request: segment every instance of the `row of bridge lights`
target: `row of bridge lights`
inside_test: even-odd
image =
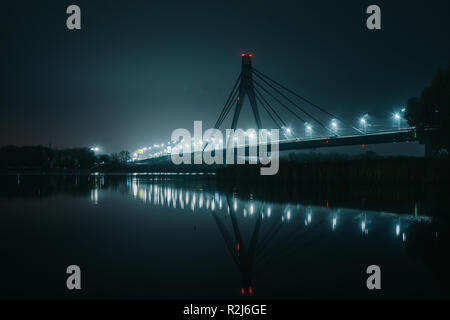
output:
[[[404,119],[404,114],[406,110],[405,108],[402,108],[400,112],[395,112],[393,115],[394,120],[396,123],[399,130],[401,129],[401,123]],[[367,128],[369,125],[368,121],[369,119],[369,114],[364,114],[359,120],[360,128],[365,135],[367,132]],[[305,122],[304,126],[305,128],[305,138],[312,138],[313,132],[313,128],[311,123]],[[336,119],[332,119],[330,125],[330,131],[335,134],[337,134],[339,129],[338,121]],[[292,136],[292,129],[283,127],[284,133],[287,138]]]
[[[152,150],[158,150],[150,155],[150,157],[156,157],[170,154],[172,150],[171,145],[177,142],[173,142],[168,142],[165,148],[165,144],[156,144],[151,147],[144,147],[136,151],[133,155],[132,160],[137,160],[140,154]],[[393,118],[396,123],[399,131],[401,128],[401,123],[404,119],[405,108],[403,108],[398,112],[393,113]],[[368,125],[369,115],[365,113],[359,120],[360,127],[363,133],[366,134]],[[311,123],[305,122],[304,126],[306,138],[313,138],[313,127]],[[186,148],[199,146],[204,147],[204,141],[200,140],[196,142],[193,137],[190,145],[182,140],[181,142],[184,143]],[[330,131],[335,134],[337,134],[339,129],[338,121],[336,119],[332,119],[330,125]],[[282,130],[286,138],[289,138],[293,136],[293,130],[289,127],[282,126]],[[223,143],[223,139],[218,139],[219,144],[216,144],[217,140],[213,137],[208,140],[208,143],[214,144],[216,149]],[[246,134],[250,140],[254,140],[255,136],[253,130]],[[238,138],[234,136],[233,140],[236,142]],[[268,131],[266,135],[270,136],[270,131]]]

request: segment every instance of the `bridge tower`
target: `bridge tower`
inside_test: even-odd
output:
[[[233,117],[231,129],[235,130],[237,128],[237,124],[240,114],[242,106],[247,96],[252,108],[253,113],[256,123],[258,129],[262,129],[262,125],[260,116],[256,100],[253,81],[251,60],[253,55],[251,54],[242,53],[242,65],[241,69],[240,82],[239,93]]]

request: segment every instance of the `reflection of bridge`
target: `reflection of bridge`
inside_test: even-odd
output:
[[[417,222],[427,222],[431,221],[430,217],[411,214],[401,214],[369,211],[356,209],[330,208],[326,207],[306,205],[299,203],[287,203],[279,204],[253,199],[245,200],[238,198],[236,194],[224,193],[208,189],[196,190],[188,188],[179,188],[167,183],[159,183],[145,177],[129,175],[127,181],[127,186],[134,199],[150,205],[169,207],[175,209],[196,212],[200,214],[210,213],[225,243],[227,249],[239,272],[241,285],[239,289],[241,295],[253,295],[255,291],[255,280],[262,274],[270,273],[273,266],[281,259],[308,249],[315,242],[322,241],[333,234],[349,226],[363,237],[370,235],[373,229],[380,226],[380,220],[386,221],[391,236],[401,242],[406,242],[408,237],[410,225]]]
[[[378,128],[384,128],[384,130],[371,130],[373,124],[368,114],[361,115],[356,123],[344,121],[325,108],[321,107],[252,67],[252,54],[242,54],[242,71],[238,77],[214,126],[218,131],[234,108],[230,129],[237,130],[238,121],[246,98],[249,100],[257,129],[278,129],[280,133],[279,143],[280,151],[358,145],[417,141],[417,134],[413,128],[402,128],[405,108],[393,113],[388,125],[377,124]],[[235,135],[224,138],[221,134],[217,136],[194,137],[189,141],[180,140],[157,144],[139,149],[133,155],[133,161],[146,160],[153,158],[164,158],[175,152],[180,153],[214,152],[235,147]],[[237,148],[242,148],[249,145],[260,145],[259,134],[254,135],[249,133],[246,138],[244,144],[237,144]],[[294,122],[301,122],[300,131]],[[268,120],[263,127],[263,115]]]

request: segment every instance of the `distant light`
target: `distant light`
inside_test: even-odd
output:
[[[360,121],[362,124],[365,124],[366,122],[365,118],[361,118]]]
[[[245,53],[241,53],[241,56],[244,57],[245,55]]]
[[[98,147],[93,147],[91,148],[90,149],[90,150],[96,152],[100,151],[100,148]]]
[[[400,113],[395,113],[394,117],[398,120],[401,118],[399,114]]]
[[[254,54],[249,54],[249,57],[252,57],[253,55]]]

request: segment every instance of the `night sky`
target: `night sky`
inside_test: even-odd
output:
[[[447,66],[450,61],[450,4],[449,0],[435,1],[349,1],[221,1],[151,0],[27,1],[16,0],[2,3],[0,37],[1,45],[0,146],[9,144],[26,145],[51,144],[55,147],[100,146],[107,153],[169,141],[172,130],[179,128],[191,129],[194,120],[204,120],[204,126],[213,127],[240,69],[241,51],[254,53],[253,66],[350,122],[355,122],[364,112],[371,115],[373,124],[388,124],[390,113],[406,104],[407,99],[418,94],[427,85],[438,68]],[[66,28],[66,8],[71,4],[79,4],[82,14],[82,31],[71,31]],[[366,28],[366,7],[371,4],[380,5],[382,12],[382,30],[371,31]],[[239,124],[243,127],[254,126],[247,103]],[[301,123],[285,115],[294,128]]]

